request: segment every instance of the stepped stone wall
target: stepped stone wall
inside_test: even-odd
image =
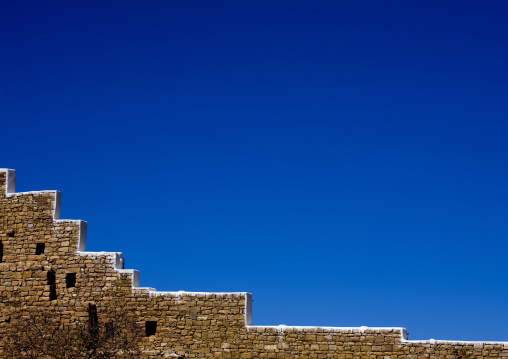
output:
[[[151,288],[140,288],[138,271],[124,269],[121,252],[85,252],[87,222],[77,220],[59,220],[60,196],[59,191],[46,191],[15,193],[15,171],[0,168],[0,336],[8,330],[10,310],[16,305],[23,308],[56,306],[75,318],[86,316],[85,305],[100,302],[100,306],[119,305],[134,309],[140,323],[156,322],[156,333],[143,338],[142,347],[145,358],[169,357],[179,355],[188,358],[285,358],[330,359],[370,358],[374,359],[467,358],[508,358],[508,342],[483,342],[409,341],[404,328],[368,328],[257,326],[252,325],[250,293],[159,292]],[[68,276],[75,277],[75,285],[68,287],[67,280]],[[48,273],[54,273],[54,284],[48,284]]]

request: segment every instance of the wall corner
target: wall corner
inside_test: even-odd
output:
[[[247,326],[251,326],[252,324],[252,294],[250,293],[245,293],[245,325]]]
[[[84,252],[86,250],[86,246],[87,226],[87,222],[82,220],[79,220],[79,228],[78,247],[78,251],[80,251]]]
[[[61,192],[59,191],[55,191],[55,201],[54,212],[53,216],[54,220],[59,220],[60,218],[61,199]]]
[[[0,173],[5,173],[4,178],[4,180],[0,182],[0,191],[3,191],[2,195],[9,196],[9,194],[15,193],[16,181],[16,171],[12,169],[2,168],[0,168]]]

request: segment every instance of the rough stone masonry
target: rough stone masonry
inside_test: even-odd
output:
[[[101,305],[120,305],[134,309],[139,323],[146,327],[146,334],[141,341],[144,358],[180,356],[188,358],[280,358],[333,359],[368,358],[374,359],[467,358],[508,358],[508,342],[455,342],[434,340],[422,341],[407,340],[406,330],[402,328],[253,326],[251,316],[251,293],[239,293],[159,292],[151,288],[139,288],[139,272],[123,269],[122,253],[112,252],[85,252],[87,222],[77,220],[59,220],[60,196],[59,191],[44,191],[15,193],[15,170],[0,169],[0,299],[2,304],[0,315],[0,336],[11,326],[8,316],[13,307],[62,307],[76,319],[83,316],[83,305],[101,301]]]

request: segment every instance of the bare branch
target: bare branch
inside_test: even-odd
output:
[[[89,359],[140,358],[139,344],[143,335],[141,327],[137,323],[137,317],[134,313],[119,306],[111,305],[115,309],[99,308],[91,304],[88,309],[89,315],[88,321],[70,320],[74,318],[69,313],[65,313],[56,307],[38,308],[14,307],[11,318],[11,324],[7,334],[2,339],[5,355],[10,358],[37,359]]]

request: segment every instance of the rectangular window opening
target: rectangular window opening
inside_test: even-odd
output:
[[[49,300],[52,301],[57,299],[56,288],[56,275],[55,271],[51,269],[47,273],[47,283],[49,286],[50,287]]]
[[[16,232],[12,231],[8,233],[8,237],[14,237],[15,233]]]
[[[145,332],[147,337],[150,336],[156,335],[157,321],[146,321],[145,324]]]
[[[88,311],[89,317],[89,323],[88,323],[90,331],[94,331],[97,329],[98,323],[98,319],[97,306],[94,304],[89,303]]]
[[[51,269],[47,273],[47,284],[51,286],[56,284],[56,275],[55,271]]]
[[[66,287],[68,288],[75,287],[76,283],[76,273],[68,273],[66,276]]]
[[[44,253],[45,249],[45,243],[37,243],[36,245],[36,249],[35,253],[36,255],[40,255]]]
[[[50,293],[49,300],[52,301],[57,299],[56,289],[56,285],[54,284],[52,285],[50,285]]]

